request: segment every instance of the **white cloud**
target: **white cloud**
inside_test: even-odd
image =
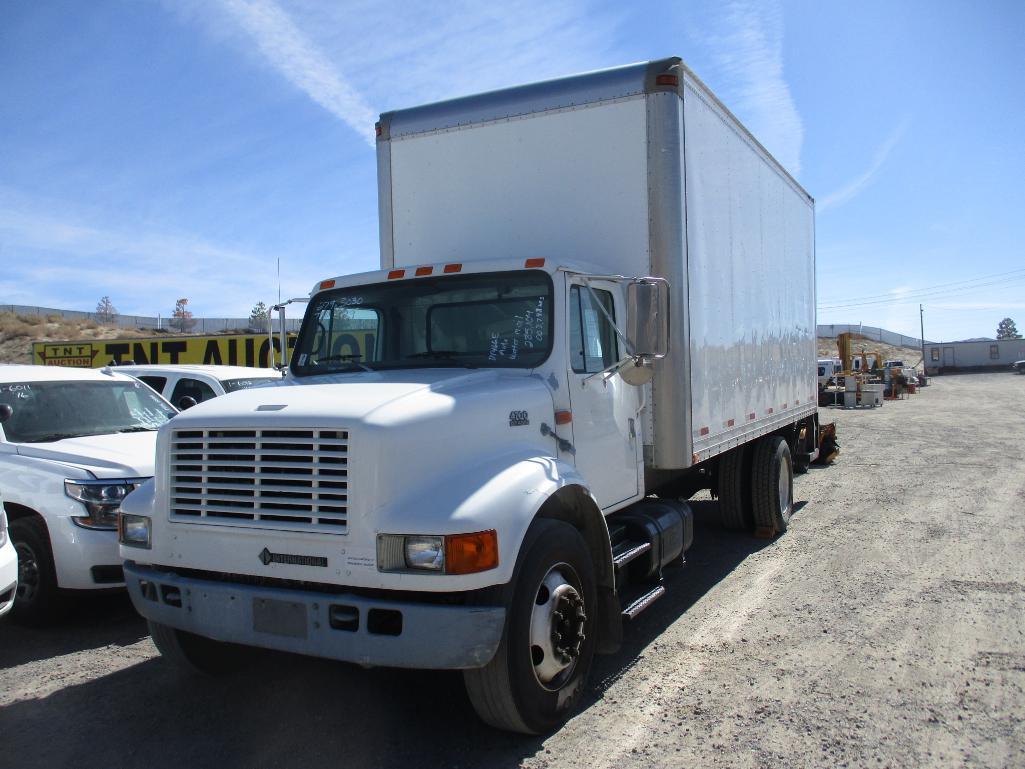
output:
[[[484,4],[471,0],[454,0],[444,3],[408,2],[399,7],[369,0],[328,3],[298,0],[224,0],[217,4],[181,0],[164,6],[186,23],[196,24],[218,42],[229,41],[260,56],[286,79],[373,144],[372,128],[378,111],[406,107],[622,63],[614,52],[621,11],[596,10],[589,0],[571,0],[555,5],[536,0],[509,0],[500,4]]]
[[[909,125],[909,118],[904,118],[893,130],[877,150],[868,169],[857,177],[833,192],[826,195],[817,201],[816,209],[819,213],[844,204],[858,195],[873,182],[882,169],[891,152],[901,140]]]
[[[100,295],[109,294],[121,312],[128,314],[151,315],[169,312],[178,296],[189,296],[198,316],[244,316],[257,300],[266,301],[276,293],[275,256],[230,248],[189,234],[164,232],[91,222],[56,201],[28,199],[8,189],[0,189],[0,234],[6,282],[21,288],[4,296],[19,303],[89,310]],[[309,286],[288,285],[287,290],[305,293]]]
[[[272,0],[221,0],[224,6],[256,43],[261,55],[289,81],[312,99],[351,127],[373,147],[374,143],[373,127],[377,114],[356,90],[335,68],[329,58],[303,34],[287,13]]]
[[[722,32],[709,40],[718,69],[717,89],[730,108],[788,171],[796,177],[800,174],[804,127],[784,74],[783,57],[783,40],[784,30],[782,9],[776,4],[761,4],[739,1],[727,4]]]

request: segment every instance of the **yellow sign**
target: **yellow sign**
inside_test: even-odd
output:
[[[124,364],[130,361],[136,364],[207,364],[269,367],[268,352],[271,346],[266,334],[257,335],[175,336],[83,341],[33,342],[33,363],[42,365],[99,368],[113,363]],[[273,344],[276,360],[280,362],[280,336],[275,334]],[[288,335],[287,343],[289,350],[294,348],[296,337],[294,333]]]

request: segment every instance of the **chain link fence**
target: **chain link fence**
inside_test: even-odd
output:
[[[108,320],[97,313],[43,307],[8,304],[0,304],[0,313],[11,313],[24,316],[56,316],[66,319],[87,320],[128,329],[153,329],[164,330],[174,333],[179,333],[183,330],[177,325],[178,319],[159,316],[154,317],[118,314]],[[266,325],[261,323],[259,328],[254,328],[248,318],[218,318],[192,317],[189,326],[184,331],[188,333],[208,334],[229,331],[250,331],[254,333],[266,332]],[[291,331],[298,331],[301,321],[301,317],[286,319],[286,330]],[[278,319],[273,317],[275,331],[280,330]]]
[[[818,324],[817,329],[817,336],[821,338],[834,338],[841,333],[848,332],[860,334],[872,340],[893,346],[914,348],[920,350],[923,343],[919,338],[907,336],[880,328],[858,324]],[[925,344],[933,344],[926,340]]]

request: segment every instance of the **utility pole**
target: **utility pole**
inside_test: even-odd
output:
[[[924,375],[926,372],[926,359],[925,350],[924,327],[924,312],[923,305],[920,303],[920,334],[921,348],[923,371]]]

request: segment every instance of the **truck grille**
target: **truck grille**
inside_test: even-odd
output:
[[[344,534],[347,530],[348,477],[348,432],[343,430],[296,429],[281,430],[210,429],[172,431],[170,450],[170,519],[182,522]]]

